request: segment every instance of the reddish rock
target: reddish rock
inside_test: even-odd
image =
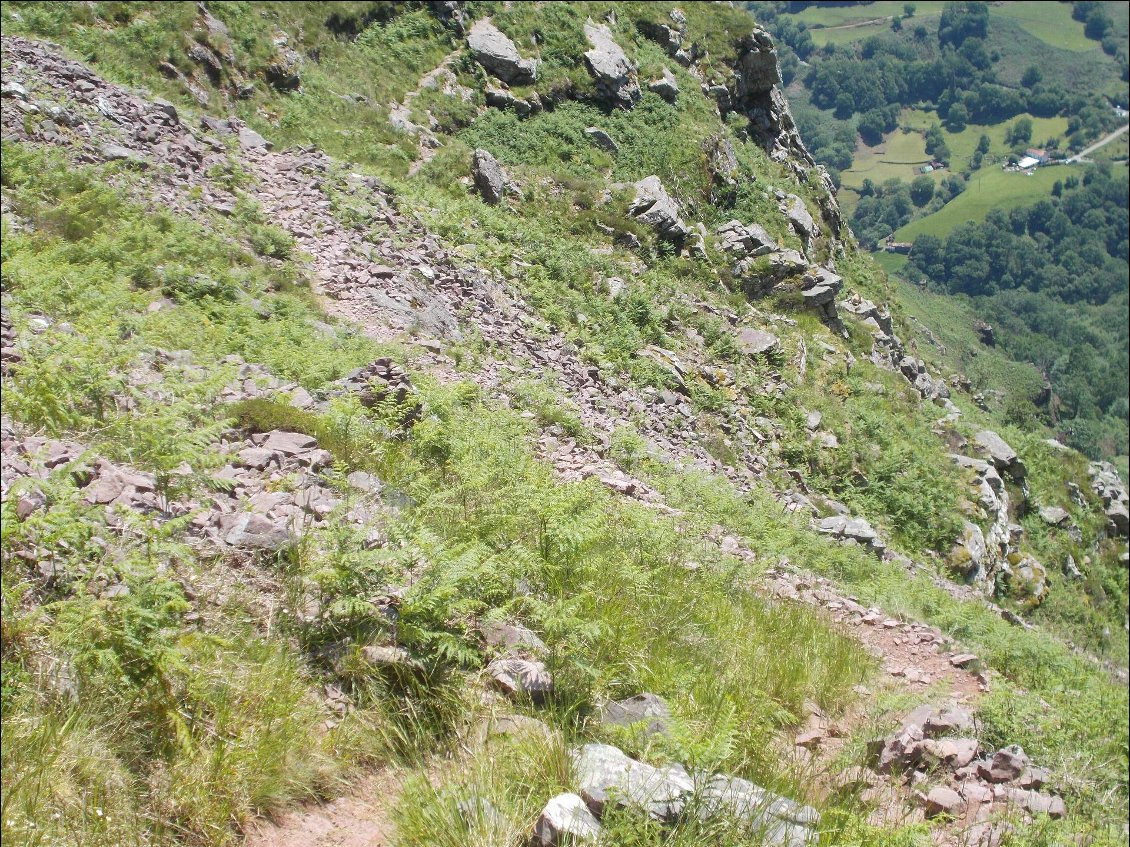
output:
[[[1027,768],[1030,760],[1019,745],[1012,745],[996,752],[988,764],[979,767],[980,776],[990,782],[995,783],[1004,783],[1018,779]]]
[[[943,786],[936,786],[930,790],[926,798],[925,807],[925,813],[927,817],[935,817],[941,815],[946,815],[956,817],[963,813],[965,808],[965,801],[957,792],[950,788]]]

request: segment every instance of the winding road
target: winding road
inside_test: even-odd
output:
[[[1066,163],[1071,164],[1085,161],[1085,157],[1114,140],[1123,134],[1130,130],[1130,124],[1126,124],[1084,149],[1079,153],[1067,159]]]

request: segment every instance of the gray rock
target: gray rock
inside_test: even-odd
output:
[[[967,766],[975,759],[979,750],[979,742],[973,738],[945,738],[941,739],[929,739],[924,742],[923,748],[926,753],[953,770],[957,770]]]
[[[923,730],[927,737],[935,738],[959,732],[966,732],[973,728],[973,716],[969,710],[959,707],[953,707],[940,712],[932,712],[923,723]]]
[[[1073,579],[1079,580],[1084,578],[1084,574],[1079,568],[1073,556],[1068,554],[1065,559],[1063,567],[1063,572],[1068,576]]]
[[[805,301],[807,305],[827,307],[834,309],[836,297],[843,286],[842,278],[828,268],[819,266],[810,270],[805,276],[802,292]]]
[[[286,456],[296,456],[317,449],[317,439],[303,433],[275,430],[268,433],[261,446],[267,450],[284,454]]]
[[[785,249],[769,254],[769,274],[774,279],[787,279],[805,273],[809,266],[804,256],[795,250]],[[742,265],[739,265],[739,270],[743,272]]]
[[[973,439],[976,445],[986,453],[997,470],[1009,473],[1015,479],[1019,481],[1026,476],[1026,470],[1015,450],[1004,441],[997,433],[987,430],[976,433]]]
[[[629,109],[637,102],[641,95],[635,67],[613,37],[609,27],[603,24],[596,24],[590,19],[584,24],[584,32],[592,48],[584,54],[589,69],[595,81],[598,95],[610,105]]]
[[[752,356],[771,355],[780,352],[780,339],[774,334],[746,327],[737,331],[737,342],[742,351]]]
[[[278,91],[286,92],[299,90],[302,84],[301,75],[302,56],[299,52],[291,48],[281,49],[270,64],[265,68],[265,75],[269,84]]]
[[[219,526],[223,540],[231,546],[242,549],[256,551],[278,551],[292,543],[294,539],[285,521],[273,521],[256,512],[221,516]]]
[[[470,827],[483,827],[492,831],[502,831],[509,828],[509,822],[488,799],[477,795],[473,795],[468,798],[457,801],[456,807],[464,822]]]
[[[1070,521],[1070,516],[1068,512],[1062,508],[1053,506],[1044,506],[1039,509],[1039,517],[1046,523],[1053,526],[1062,526],[1066,524]]]
[[[237,136],[239,145],[244,150],[251,150],[258,149],[269,150],[273,145],[257,132],[245,126],[241,126],[238,130]]]
[[[504,648],[510,650],[518,649],[541,653],[548,649],[544,642],[532,631],[522,625],[494,621],[481,624],[481,630],[487,645]]]
[[[677,98],[679,91],[679,87],[676,79],[674,75],[670,70],[665,68],[660,79],[651,81],[648,85],[648,90],[656,94],[666,101],[674,103]]]
[[[478,149],[474,151],[472,162],[472,177],[477,190],[485,202],[491,205],[499,204],[504,197],[507,178],[505,172],[495,158],[487,151],[483,149]]]
[[[911,723],[879,743],[877,770],[881,774],[903,772],[911,769],[917,765],[925,751],[923,729],[917,724]]]
[[[618,146],[612,137],[605,131],[597,127],[588,127],[585,131],[586,135],[593,144],[599,148],[611,154],[616,154],[618,151]]]
[[[682,46],[682,42],[685,31],[685,18],[681,27],[673,27],[661,22],[655,22],[644,19],[639,19],[635,22],[638,30],[646,37],[658,43],[670,56],[674,57],[678,55]],[[673,10],[673,15],[679,10]]]
[[[1044,794],[1036,791],[1013,788],[1007,791],[1005,795],[1008,802],[1023,808],[1034,815],[1047,815],[1052,818],[1062,818],[1066,813],[1066,808],[1062,798],[1054,795]]]
[[[485,93],[485,99],[488,106],[501,109],[510,109],[520,116],[526,116],[541,110],[542,104],[537,92],[531,92],[526,98],[519,98],[509,90],[496,88],[488,84]]]
[[[504,658],[492,662],[487,666],[486,671],[502,691],[512,697],[526,695],[536,702],[544,701],[552,690],[552,679],[543,662],[514,658]]]
[[[378,477],[363,471],[354,471],[347,475],[346,480],[349,485],[356,490],[368,493],[379,493],[383,486]]]
[[[708,780],[699,793],[698,815],[705,820],[720,815],[736,819],[760,837],[763,843],[780,847],[797,847],[816,842],[816,837],[813,828],[819,824],[819,813],[814,809],[773,793],[745,779],[716,775]]]
[[[789,203],[784,212],[794,230],[806,243],[817,233],[817,227],[803,199],[795,195],[788,195]]]
[[[417,668],[421,666],[413,659],[408,651],[400,647],[384,645],[370,645],[362,648],[360,654],[363,660],[374,667],[394,667]]]
[[[101,146],[100,151],[103,158],[107,161],[120,161],[136,167],[143,168],[149,167],[150,162],[145,156],[138,152],[114,143],[108,143]]]
[[[951,563],[966,576],[972,578],[979,578],[984,572],[988,548],[982,530],[975,524],[965,520],[961,538],[957,542],[951,557]]]
[[[1103,511],[1115,536],[1126,537],[1130,532],[1130,510],[1124,503],[1113,503]]]
[[[523,739],[551,743],[555,737],[553,730],[546,724],[538,719],[518,714],[511,714],[491,717],[477,725],[475,736],[480,743],[485,743],[494,738]]]
[[[474,58],[489,72],[509,84],[525,84],[532,83],[536,77],[537,63],[534,59],[522,59],[515,44],[487,18],[481,18],[473,24],[467,39],[468,45]]]
[[[660,237],[673,242],[680,247],[691,232],[680,217],[678,204],[667,192],[658,177],[653,175],[635,183],[636,196],[629,207],[629,214],[638,221],[654,229]]]
[[[673,822],[681,813],[694,790],[693,780],[681,766],[675,765],[659,768],[633,760],[617,748],[607,744],[588,744],[570,752],[579,788],[579,793],[591,811],[599,817],[609,803],[623,807],[640,809],[659,821]]]
[[[735,219],[720,226],[716,231],[719,249],[732,253],[740,257],[764,255],[776,249],[777,245],[776,240],[762,227],[756,223],[745,225]]]
[[[534,842],[541,847],[554,847],[565,844],[596,841],[601,833],[601,825],[586,805],[583,798],[574,793],[564,793],[551,798],[546,804],[534,826]]]
[[[164,116],[169,123],[176,124],[179,122],[179,115],[174,105],[166,100],[159,98],[155,98],[152,102],[155,110],[160,114]]]
[[[1018,781],[1021,787],[1027,789],[1038,789],[1043,787],[1049,783],[1050,779],[1050,774],[1046,769],[1037,767],[1029,767],[1021,776]]]
[[[849,540],[870,548],[875,552],[881,554],[885,547],[876,530],[863,518],[853,518],[842,515],[832,515],[813,522],[812,527],[816,532],[845,540]]]
[[[6,98],[10,97],[20,99],[26,99],[28,96],[28,92],[25,86],[20,83],[15,81],[5,82],[0,86],[0,96]]]
[[[671,717],[669,708],[663,699],[653,693],[643,693],[632,697],[607,703],[600,709],[600,719],[602,724],[630,727],[640,724],[646,724],[643,728],[646,735],[661,734],[666,732],[669,726]]]

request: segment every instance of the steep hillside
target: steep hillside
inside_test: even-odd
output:
[[[969,298],[968,303],[936,299],[938,309],[967,311],[998,326],[998,350],[1015,361],[1035,366],[1044,378],[1035,390],[1009,390],[997,406],[1016,419],[1035,417],[1054,429],[1059,439],[1092,457],[1125,467],[1130,448],[1130,417],[1120,401],[1130,390],[1127,335],[1127,191],[1126,187],[1127,85],[1125,9],[1113,3],[766,3],[747,3],[787,45],[783,66],[802,135],[818,161],[829,166],[857,239],[870,250],[884,251],[883,266],[913,283]],[[939,260],[938,238],[945,240],[950,262]]]
[[[963,318],[931,326],[929,294],[891,281],[845,226],[829,176],[805,150],[784,95],[774,41],[737,7],[697,3],[340,3],[3,3],[3,820],[5,844],[623,844],[848,845],[1125,843],[1127,806],[1127,490],[1116,470],[1056,443],[1038,421],[993,412],[992,383],[1040,379],[985,345],[987,328]]]

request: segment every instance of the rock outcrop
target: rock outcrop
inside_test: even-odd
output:
[[[816,810],[766,790],[747,780],[719,774],[690,773],[679,763],[658,767],[634,760],[615,747],[605,744],[587,744],[570,752],[579,786],[578,792],[591,812],[600,817],[610,805],[637,810],[664,824],[672,824],[685,814],[693,814],[705,821],[721,816],[735,820],[764,843],[776,847],[801,847],[815,843],[820,818]]]
[[[476,149],[473,154],[471,168],[472,179],[476,189],[485,202],[490,205],[496,205],[502,201],[506,192],[507,175],[501,166],[491,153],[484,149]]]
[[[1026,477],[1026,469],[1015,450],[1002,439],[997,433],[990,430],[984,430],[977,433],[974,437],[974,442],[992,463],[997,470],[1008,475],[1018,483]]]
[[[635,197],[629,207],[628,213],[637,220],[655,230],[659,237],[671,242],[680,250],[691,231],[680,217],[680,208],[674,198],[670,196],[657,176],[650,176],[635,184]]]
[[[1130,531],[1130,496],[1116,469],[1108,462],[1095,462],[1090,464],[1088,471],[1091,478],[1092,490],[1102,501],[1108,522],[1108,533],[1117,537],[1126,537]]]
[[[610,106],[629,109],[639,100],[641,93],[635,66],[614,38],[608,26],[604,24],[597,24],[590,20],[584,24],[584,33],[592,47],[584,55],[590,72],[594,79],[599,98]]]
[[[467,37],[468,46],[475,59],[483,68],[496,77],[506,83],[515,85],[532,83],[535,79],[538,65],[535,60],[522,57],[513,41],[502,32],[488,18],[482,18],[473,24]]]

